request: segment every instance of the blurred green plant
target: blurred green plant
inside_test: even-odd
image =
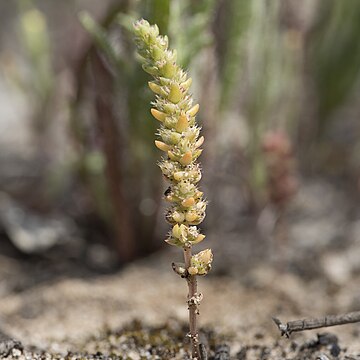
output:
[[[135,252],[149,252],[158,246],[154,235],[156,218],[159,206],[160,184],[155,180],[153,164],[157,156],[156,152],[147,146],[156,129],[155,124],[142,121],[148,115],[149,92],[145,90],[146,77],[136,69],[131,54],[133,48],[130,41],[129,36],[133,21],[140,16],[148,17],[152,22],[157,20],[162,31],[173,33],[173,42],[178,45],[184,55],[180,61],[181,65],[191,66],[191,62],[196,58],[195,54],[203,47],[209,43],[209,36],[205,29],[210,14],[212,1],[204,0],[195,5],[190,1],[177,1],[172,2],[157,0],[129,4],[110,13],[101,25],[85,12],[79,13],[79,19],[92,38],[94,47],[87,55],[96,53],[103,65],[105,71],[113,77],[113,104],[109,104],[114,115],[113,121],[115,131],[113,143],[118,143],[119,160],[120,164],[109,165],[110,154],[99,149],[108,167],[118,167],[117,183],[121,182],[124,203],[120,207],[119,199],[103,191],[105,187],[97,185],[92,191],[99,194],[96,198],[108,198],[113,209],[123,207],[122,213],[126,210],[129,215],[129,228],[136,229],[131,240],[136,243]],[[75,111],[73,115],[73,130],[76,137],[81,144],[83,158],[90,149],[86,150],[88,139],[87,129],[82,125],[86,122],[79,110],[87,94],[85,88],[86,79],[90,76],[97,77],[96,73],[90,74],[91,71],[80,81],[78,95],[73,107]],[[117,215],[103,218],[112,227],[114,223],[120,222]],[[198,39],[194,42],[184,41],[190,37]],[[118,242],[123,242],[117,234]],[[97,123],[105,120],[98,118]],[[168,22],[171,17],[171,28]]]
[[[306,71],[305,86],[305,100],[308,104],[304,112],[305,121],[300,122],[301,130],[302,164],[304,169],[315,172],[324,171],[329,175],[345,178],[351,181],[354,171],[358,173],[358,166],[354,168],[351,158],[356,152],[358,145],[357,137],[350,135],[356,133],[356,120],[351,120],[351,116],[340,120],[338,113],[347,108],[356,108],[357,99],[356,93],[359,88],[360,60],[360,45],[358,39],[360,28],[359,20],[360,12],[360,4],[353,0],[342,2],[321,0],[319,4],[311,27],[306,37],[305,46],[305,67]],[[345,126],[350,127],[345,137],[343,132],[337,130]]]
[[[360,4],[357,0],[343,1],[337,1],[333,0],[327,1],[320,1],[320,6],[316,20],[314,25],[308,36],[308,63],[312,73],[318,99],[318,109],[319,135],[325,131],[325,127],[328,120],[333,111],[346,100],[357,82],[360,72],[360,45],[358,38],[360,31]]]
[[[217,45],[218,49],[217,55],[219,60],[219,72],[221,88],[220,97],[220,109],[225,110],[229,108],[234,101],[238,101],[238,92],[236,88],[238,80],[242,73],[243,66],[239,66],[245,62],[245,55],[246,37],[251,19],[251,2],[246,0],[232,0],[223,3],[224,9],[219,9],[221,14],[224,13],[219,20],[223,27],[221,33],[217,35],[220,37]]]
[[[39,9],[35,7],[31,1],[19,1],[20,14],[19,17],[19,38],[23,45],[24,54],[29,68],[26,72],[26,76],[18,76],[18,83],[23,90],[32,99],[31,104],[36,106],[33,117],[37,129],[40,130],[46,128],[48,121],[48,112],[54,89],[54,73],[52,67],[51,50],[52,52],[51,42],[49,36],[49,32],[45,15]]]
[[[302,68],[299,59],[300,45],[298,32],[289,26],[282,26],[282,1],[265,2],[260,0],[255,0],[243,5],[242,10],[245,15],[242,26],[236,23],[232,26],[233,40],[229,43],[229,47],[234,46],[236,50],[230,51],[232,59],[224,73],[224,79],[225,93],[231,90],[235,81],[227,81],[226,78],[240,79],[232,63],[243,60],[242,82],[238,82],[240,86],[237,91],[242,95],[240,99],[245,117],[248,125],[249,137],[247,143],[247,156],[250,167],[249,184],[253,191],[255,205],[261,208],[267,200],[266,191],[267,175],[265,162],[262,150],[262,143],[265,133],[271,129],[281,129],[292,132],[296,129],[296,115],[299,109],[298,101],[300,96],[299,87]],[[243,19],[239,10],[237,16]]]

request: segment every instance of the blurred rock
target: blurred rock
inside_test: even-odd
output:
[[[311,249],[333,245],[339,237],[344,236],[344,226],[346,223],[346,216],[348,204],[346,200],[345,194],[338,190],[335,186],[328,182],[322,180],[304,181],[300,190],[293,203],[292,212],[290,219],[291,224],[290,235],[293,245],[297,248],[311,248]]]
[[[17,350],[21,349],[22,347],[21,343],[11,338],[5,334],[0,331],[0,354],[1,358],[8,356],[12,350],[16,349]]]
[[[28,254],[43,252],[61,243],[68,241],[72,238],[75,231],[75,226],[68,218],[42,215],[33,212],[29,209],[27,209],[4,193],[0,193],[0,221],[6,233],[13,244],[22,252]]]
[[[349,281],[351,277],[352,273],[352,264],[347,260],[349,260],[346,254],[332,253],[330,254],[326,254],[321,260],[322,267],[324,272],[328,279],[337,285],[342,285]]]

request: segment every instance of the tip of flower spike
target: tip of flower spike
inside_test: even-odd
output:
[[[148,25],[149,27],[149,23],[146,20],[142,18],[143,19],[141,19],[134,21],[133,26],[135,29],[139,29],[141,27],[145,25]]]
[[[149,22],[144,19],[142,19],[135,21],[133,24],[133,29],[136,35],[139,36],[145,36],[150,26]]]
[[[137,36],[145,38],[147,36],[151,38],[156,38],[159,34],[159,29],[157,25],[151,25],[148,21],[144,19],[136,20],[133,24],[133,28],[134,32]]]
[[[143,18],[140,19],[135,21],[134,23],[134,27],[146,26],[150,26],[149,22]]]

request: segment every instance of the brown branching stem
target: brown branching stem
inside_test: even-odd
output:
[[[133,230],[130,225],[131,223],[129,214],[126,205],[126,197],[123,190],[121,163],[118,150],[121,148],[116,120],[113,110],[113,81],[104,64],[99,54],[94,52],[92,58],[92,67],[94,75],[94,88],[96,89],[95,98],[97,117],[97,122],[99,133],[102,137],[102,148],[106,163],[105,171],[110,197],[113,201],[114,218],[116,237],[116,245],[120,259],[124,262],[128,262],[136,258],[137,250],[135,246]]]
[[[279,319],[273,317],[273,320],[277,326],[282,336],[289,338],[292,332],[296,332],[321,328],[334,326],[347,324],[360,322],[360,311],[339,315],[330,315],[320,318],[313,318],[291,321],[286,323],[282,323]]]
[[[198,306],[195,300],[197,293],[197,282],[196,275],[192,275],[188,274],[187,278],[188,288],[188,297],[189,323],[189,334],[192,352],[193,359],[200,359],[199,342],[199,338],[197,328],[197,324]],[[192,254],[191,251],[191,247],[185,247],[184,252],[185,268],[188,269],[191,265],[191,258]]]

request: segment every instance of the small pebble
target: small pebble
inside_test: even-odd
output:
[[[341,351],[341,349],[338,344],[334,344],[331,346],[330,353],[331,355],[335,357],[338,357]]]
[[[225,344],[220,344],[222,345],[217,346],[215,353],[215,355],[214,360],[230,360],[230,348],[229,346]]]
[[[248,348],[244,347],[236,354],[236,358],[239,360],[246,360],[247,356],[247,349]]]
[[[319,333],[321,334],[317,334],[318,338],[318,341],[320,345],[327,345],[336,344],[338,343],[338,339],[337,336],[331,333]]]
[[[318,360],[330,360],[325,354],[321,354],[315,359]]]

